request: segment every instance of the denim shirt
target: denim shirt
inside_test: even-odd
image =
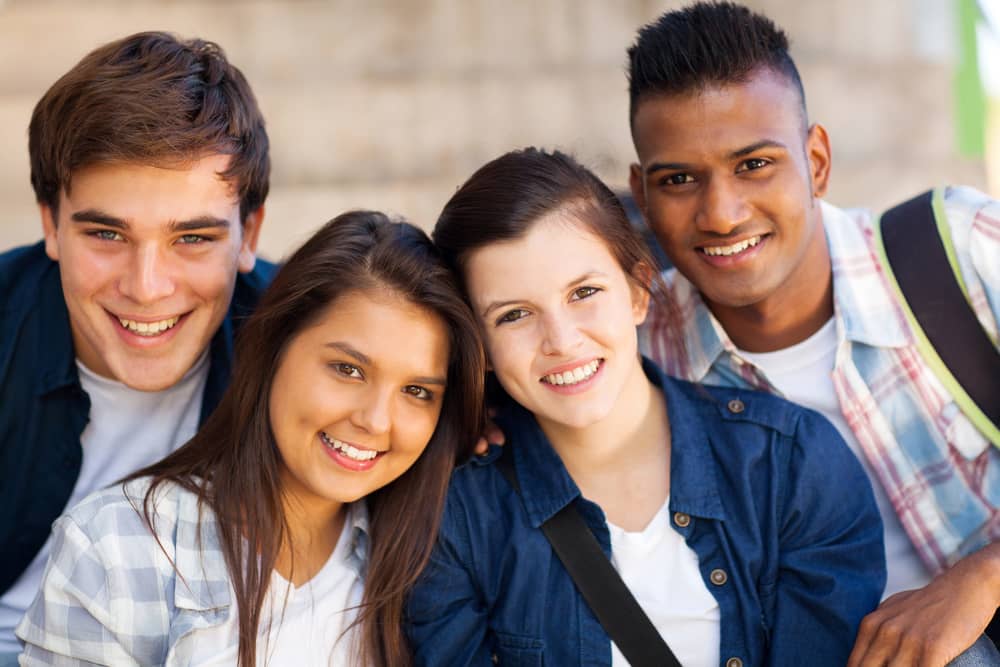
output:
[[[667,377],[647,361],[643,369],[665,395],[671,430],[670,510],[673,526],[697,555],[704,584],[717,600],[721,615],[720,659],[721,665],[845,665],[861,618],[877,606],[885,581],[882,526],[867,477],[832,425],[816,413],[778,398],[749,390],[699,386]],[[611,537],[601,508],[583,497],[531,414],[516,406],[499,415],[522,492],[514,492],[495,465],[499,447],[457,469],[452,479],[439,538],[431,560],[409,600],[407,630],[419,665],[611,665],[610,640],[576,589],[539,527],[568,503],[574,503],[609,557]]]
[[[90,400],[80,384],[68,312],[61,287],[59,264],[46,257],[43,241],[31,246],[16,248],[0,254],[0,475],[0,595],[8,589],[21,575],[49,537],[52,523],[64,510],[78,478],[84,454],[79,439],[89,419]],[[211,413],[229,382],[234,331],[253,308],[276,269],[271,264],[258,260],[252,273],[238,275],[228,314],[210,343],[208,376],[202,400],[201,422]]]

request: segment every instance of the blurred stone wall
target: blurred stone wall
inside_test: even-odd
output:
[[[273,154],[272,186],[261,250],[264,256],[279,259],[325,220],[350,207],[380,208],[429,226],[449,194],[480,164],[508,149],[533,144],[572,150],[616,188],[625,187],[633,153],[628,132],[624,53],[638,26],[682,2],[583,0],[159,0],[0,0],[0,143],[6,154],[0,162],[0,250],[41,237],[28,177],[26,127],[34,104],[50,84],[94,46],[137,30],[160,29],[217,40],[252,82],[268,122]],[[751,0],[748,4],[767,13],[789,32],[806,87],[811,117],[826,124],[835,147],[831,202],[881,207],[935,183],[962,182],[984,187],[983,164],[955,156],[953,127],[951,2],[947,0]]]

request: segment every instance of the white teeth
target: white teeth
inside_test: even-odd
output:
[[[380,453],[374,450],[364,450],[356,448],[349,444],[330,437],[325,433],[321,431],[320,436],[325,445],[337,451],[354,460],[361,462],[372,460]]]
[[[543,377],[542,381],[555,385],[568,385],[575,384],[588,378],[594,374],[600,365],[601,361],[596,359],[595,360],[571,370],[560,373],[550,374]]]
[[[122,318],[118,318],[122,326],[139,335],[149,337],[158,335],[171,328],[179,321],[179,315],[168,319],[155,322],[139,322]]]
[[[738,243],[728,246],[707,246],[701,248],[702,252],[711,256],[730,256],[744,251],[749,248],[757,245],[760,241],[762,237],[758,235],[747,239]]]

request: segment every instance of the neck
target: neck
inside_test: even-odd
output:
[[[645,452],[662,451],[665,442],[669,442],[669,428],[665,403],[662,393],[647,379],[638,357],[621,394],[609,414],[598,422],[578,428],[539,419],[539,425],[577,483],[596,474],[612,474],[616,471],[633,469]]]
[[[284,499],[284,512],[288,530],[288,535],[281,546],[275,568],[286,580],[297,586],[311,579],[319,571],[329,558],[335,547],[342,531],[348,508],[343,503],[325,502],[307,502],[303,499],[287,492]]]
[[[820,222],[802,261],[777,290],[764,299],[749,305],[733,307],[706,301],[707,306],[722,326],[736,347],[747,352],[769,352],[784,349],[805,340],[815,333],[834,315],[832,267],[825,235]]]

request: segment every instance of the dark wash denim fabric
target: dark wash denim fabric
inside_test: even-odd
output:
[[[670,512],[689,516],[671,524],[697,554],[704,582],[721,609],[721,664],[738,657],[744,665],[845,665],[861,618],[877,606],[886,580],[881,522],[866,475],[833,426],[820,415],[775,397],[743,389],[701,387],[664,376],[647,360],[645,372],[665,392],[672,437]],[[503,665],[610,666],[611,644],[538,527],[566,504],[574,502],[608,555],[611,542],[602,509],[584,499],[530,413],[516,406],[497,417],[506,434],[523,494],[523,501],[494,466],[499,447],[459,468],[453,476],[439,538],[432,559],[409,601],[407,630],[420,666]]]
[[[46,256],[43,242],[0,253],[0,476],[0,594],[6,591],[21,575],[49,537],[51,524],[63,511],[79,475],[82,462],[80,436],[89,419],[90,400],[80,385],[68,313],[61,286],[59,265]],[[212,412],[230,380],[234,330],[250,313],[275,272],[274,266],[259,259],[252,273],[238,275],[228,315],[210,343],[209,373],[202,401],[201,422]]]

